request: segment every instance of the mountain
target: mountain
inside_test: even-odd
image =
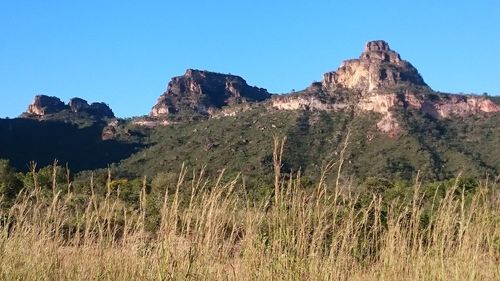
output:
[[[485,95],[460,95],[436,92],[427,84],[414,66],[405,60],[384,41],[378,40],[367,43],[359,58],[344,61],[337,70],[325,73],[322,81],[313,83],[304,90],[284,95],[273,95],[261,88],[250,86],[240,76],[188,69],[184,75],[172,78],[165,92],[161,95],[148,116],[138,117],[124,120],[113,118],[112,111],[101,103],[94,106],[81,99],[72,99],[67,105],[55,97],[37,96],[21,119],[2,120],[2,146],[7,148],[0,152],[0,158],[9,158],[21,167],[25,161],[58,157],[65,151],[72,151],[78,148],[64,144],[75,143],[84,148],[98,147],[64,159],[70,162],[77,160],[82,169],[100,168],[111,162],[115,175],[119,177],[136,177],[147,175],[151,178],[166,174],[175,174],[183,162],[192,167],[206,165],[207,173],[216,174],[225,167],[228,175],[243,172],[250,187],[272,180],[272,149],[273,137],[287,137],[283,167],[284,172],[299,171],[312,182],[327,161],[338,158],[345,143],[348,144],[344,154],[343,177],[359,180],[372,176],[411,180],[419,173],[424,180],[438,180],[450,178],[462,171],[471,176],[499,175],[500,167],[500,127],[499,100]],[[58,139],[60,145],[55,146],[53,140],[46,142],[30,137],[47,131],[44,126],[57,126],[62,121],[73,126],[70,134],[56,128],[49,132]],[[15,133],[7,129],[14,122],[29,122]],[[41,153],[28,149],[23,155],[23,147],[44,147]],[[26,140],[20,144],[12,141],[19,138]],[[91,132],[83,129],[93,127]]]
[[[373,41],[367,43],[359,58],[344,61],[337,70],[325,73],[323,81],[314,83],[308,88],[298,92],[285,95],[271,95],[259,102],[252,101],[221,107],[213,106],[204,119],[191,122],[175,122],[156,128],[151,136],[151,146],[123,161],[116,168],[125,174],[147,174],[151,176],[161,172],[172,172],[184,162],[192,166],[204,164],[215,173],[223,167],[228,167],[227,173],[243,171],[246,175],[262,178],[271,171],[270,164],[273,136],[288,136],[284,164],[285,171],[299,171],[311,177],[317,174],[325,161],[337,157],[347,136],[347,131],[351,132],[346,155],[349,164],[344,165],[345,174],[362,179],[369,176],[395,177],[410,180],[421,170],[421,177],[431,180],[451,178],[461,171],[472,175],[483,176],[487,174],[497,175],[500,170],[500,160],[495,156],[500,150],[499,105],[486,96],[458,95],[436,92],[429,87],[413,65],[404,60],[383,41]],[[174,87],[181,90],[176,95],[191,100],[198,95],[187,87]],[[201,79],[198,84],[210,83],[208,79]],[[219,96],[226,96],[225,91],[219,90]]]
[[[495,113],[500,111],[500,107],[491,100],[485,97],[446,94],[434,92],[425,82],[417,70],[409,62],[402,60],[399,54],[392,50],[385,41],[373,41],[367,43],[364,50],[358,59],[345,60],[336,71],[325,73],[322,83],[314,83],[307,89],[300,94],[276,97],[271,106],[279,109],[288,110],[304,109],[333,111],[350,108],[358,112],[369,111],[382,114],[377,126],[381,131],[394,135],[399,132],[400,125],[393,115],[393,111],[398,108],[413,109],[436,118],[459,117],[474,115],[480,113]]]
[[[259,102],[267,99],[271,96],[265,89],[249,86],[244,79],[238,76],[227,74],[223,74],[206,71],[188,69],[183,76],[175,77],[169,82],[167,90],[158,100],[157,104],[153,107],[150,115],[153,117],[164,117],[181,113],[186,110],[189,113],[209,114],[215,110],[227,106],[249,102]]]

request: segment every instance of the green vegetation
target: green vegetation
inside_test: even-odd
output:
[[[288,141],[283,162],[283,173],[300,171],[305,184],[312,184],[325,163],[339,152],[349,130],[351,138],[347,149],[343,177],[353,179],[356,184],[362,184],[368,177],[382,177],[394,181],[413,181],[419,172],[422,182],[444,181],[456,177],[459,173],[479,179],[498,175],[500,168],[500,159],[497,155],[500,150],[500,132],[497,125],[500,121],[500,115],[496,114],[449,118],[439,119],[402,107],[392,112],[400,124],[401,132],[393,137],[379,131],[375,126],[381,115],[368,112],[354,112],[349,109],[336,112],[306,111],[280,111],[267,108],[265,104],[253,104],[245,111],[236,115],[211,119],[189,111],[170,119],[171,125],[152,128],[142,127],[134,123],[135,119],[117,120],[108,125],[111,120],[95,120],[84,114],[70,114],[64,111],[43,121],[24,119],[0,120],[0,158],[8,159],[17,170],[24,172],[28,171],[30,161],[36,161],[40,167],[50,165],[55,159],[75,173],[86,170],[99,172],[111,165],[113,174],[118,178],[133,181],[146,176],[151,179],[165,175],[175,174],[182,163],[192,167],[205,167],[207,175],[214,177],[224,168],[227,180],[241,172],[248,189],[257,194],[274,179],[270,168],[272,156],[270,152],[273,136],[286,136]],[[346,103],[355,102],[355,93],[338,91],[334,94],[322,94],[317,97],[328,102]],[[424,93],[429,100],[438,93]],[[88,177],[89,172],[84,172],[80,178]],[[110,140],[101,140],[104,133]],[[81,176],[75,174],[77,182]]]
[[[21,180],[19,175],[15,171],[9,164],[8,160],[0,160],[0,192],[4,197],[8,199],[12,199],[16,197],[23,187],[23,184]]]
[[[336,73],[328,72],[324,79],[301,91],[270,99],[266,90],[249,86],[239,77],[189,69],[184,76],[173,78],[150,116],[116,120],[110,108],[102,103],[90,104],[78,97],[65,106],[58,98],[39,95],[20,119],[0,119],[0,280],[500,280],[500,115],[493,103],[500,104],[500,97],[472,98],[436,92],[426,85],[416,69],[393,52],[385,41],[368,42],[359,60],[347,60]]]
[[[376,122],[381,118],[375,113],[351,113],[347,111],[333,113],[304,111],[266,111],[260,107],[234,116],[173,125],[156,129],[146,134],[150,136],[146,148],[112,166],[114,174],[129,178],[144,176],[153,177],[159,173],[174,173],[183,162],[189,166],[206,166],[207,174],[214,176],[224,167],[229,177],[241,172],[251,186],[271,183],[273,177],[270,172],[272,137],[277,136],[287,136],[287,144],[283,164],[283,172],[301,171],[304,180],[313,182],[326,161],[339,153],[348,131],[352,133],[347,150],[343,176],[351,177],[360,183],[369,177],[380,176],[393,180],[413,181],[419,172],[423,182],[441,181],[456,177],[459,173],[478,178],[497,175],[500,170],[500,159],[494,151],[500,151],[500,133],[498,129],[499,115],[493,115],[486,118],[475,116],[440,120],[411,111],[394,112],[401,125],[401,133],[394,139],[376,129]]]
[[[359,186],[338,174],[340,167],[347,163],[342,156],[347,155],[347,146],[340,144],[339,154],[326,162],[313,180],[305,181],[298,173],[286,174],[280,159],[287,159],[281,147],[281,142],[276,141],[269,165],[274,182],[264,186],[260,198],[252,197],[242,176],[225,176],[222,172],[214,178],[202,169],[191,170],[183,166],[176,172],[162,172],[153,179],[131,180],[113,177],[111,173],[94,173],[83,180],[83,175],[74,181],[64,168],[56,165],[22,174],[16,173],[3,161],[0,176],[2,182],[23,182],[24,189],[0,208],[0,280],[304,280],[498,280],[500,276],[500,225],[499,178],[480,181],[473,178],[459,178],[425,185],[418,180],[412,182],[394,181],[380,177],[369,177]]]

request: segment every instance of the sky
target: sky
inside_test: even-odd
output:
[[[337,69],[343,60],[359,57],[367,41],[381,39],[386,40],[394,50],[416,67],[427,83],[435,90],[456,93],[460,92],[496,95],[500,94],[500,0],[386,1],[335,1],[263,0],[241,1],[218,0],[162,1],[92,0],[52,1],[0,0],[0,117],[15,117],[22,113],[37,94],[56,96],[65,102],[74,97],[82,97],[90,102],[101,101],[108,103],[118,117],[128,117],[148,114],[172,77],[181,75],[189,68],[235,74],[243,77],[249,84],[265,88],[274,93],[282,93],[305,88],[314,81],[321,81],[323,73]]]

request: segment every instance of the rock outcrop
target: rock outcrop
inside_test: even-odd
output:
[[[157,117],[167,116],[185,110],[192,110],[195,112],[210,115],[215,109],[219,109],[225,106],[250,102],[256,102],[268,99],[270,95],[265,89],[249,86],[243,78],[233,75],[216,73],[207,71],[188,69],[183,76],[175,77],[170,81],[166,92],[160,96],[157,103],[152,109],[150,116]]]
[[[66,109],[66,106],[59,98],[51,96],[41,95],[37,95],[32,103],[28,106],[27,113],[37,116],[43,116],[49,114],[56,113]]]
[[[370,93],[380,89],[404,85],[427,86],[417,69],[408,62],[401,59],[400,55],[395,51],[391,50],[387,42],[381,40],[377,41],[372,41],[367,43],[364,50],[358,59],[345,60],[336,71],[325,73],[322,85],[325,90],[334,90],[338,88],[345,88],[360,91],[363,93]]]
[[[113,118],[115,117],[113,112],[111,108],[105,103],[101,102],[94,102],[93,104],[92,102],[86,112],[94,116],[104,118],[102,117]]]
[[[390,136],[396,136],[400,130],[400,125],[392,113],[394,107],[401,107],[420,111],[421,113],[430,115],[436,118],[451,118],[455,116],[467,116],[482,113],[493,113],[500,112],[500,107],[490,99],[482,96],[445,94],[434,92],[425,82],[417,70],[409,62],[402,60],[399,54],[391,49],[385,41],[373,41],[367,43],[364,50],[358,59],[344,61],[336,71],[326,73],[321,83],[316,82],[301,93],[282,96],[274,96],[269,107],[281,110],[310,110],[333,111],[347,109],[362,112],[370,111],[382,114],[381,118],[376,125],[379,130],[386,133]],[[319,97],[330,96],[330,100]],[[340,102],[338,97],[342,97]]]
[[[90,107],[87,101],[83,99],[74,97],[76,98],[71,98],[68,104],[68,105],[73,112],[81,112],[86,110]]]
[[[343,109],[349,106],[349,104],[342,102],[331,102],[327,100],[322,99],[316,95],[308,94],[297,94],[293,95],[288,95],[274,96],[270,103],[271,107],[280,110],[299,110],[322,111],[335,111]]]
[[[483,112],[484,113],[493,113],[500,112],[500,107],[491,100],[485,97],[477,96],[453,95],[442,95],[439,100],[434,101],[427,99],[422,99],[416,103],[414,107],[418,108],[423,112],[431,115],[435,117],[442,117],[444,118],[456,116],[465,116],[472,115]]]
[[[104,103],[93,103],[89,105],[86,100],[79,98],[73,98],[65,105],[59,98],[51,96],[41,95],[37,95],[32,103],[28,107],[27,111],[20,116],[25,117],[36,117],[41,118],[50,115],[52,115],[63,112],[80,113],[85,113],[97,118],[114,118],[114,113],[108,105]]]

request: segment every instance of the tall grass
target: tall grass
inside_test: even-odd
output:
[[[260,202],[248,200],[241,179],[208,181],[201,171],[186,182],[187,169],[182,167],[175,188],[165,188],[160,211],[160,220],[154,231],[146,230],[148,200],[154,199],[146,191],[146,183],[141,187],[139,207],[132,208],[119,200],[119,190],[112,190],[109,177],[105,195],[98,196],[92,179],[89,184],[90,194],[81,208],[82,199],[69,188],[58,188],[54,182],[52,193],[47,196],[36,183],[36,173],[33,173],[35,185],[25,189],[9,207],[2,208],[0,227],[0,278],[4,280],[500,280],[500,202],[495,183],[484,183],[480,190],[472,195],[466,195],[457,184],[446,192],[445,197],[434,195],[431,200],[424,200],[424,194],[416,182],[413,197],[409,202],[400,201],[386,202],[378,195],[357,194],[337,180],[331,183],[325,179],[338,163],[327,164],[314,191],[301,187],[300,174],[281,177],[279,168],[283,143],[277,142],[275,153],[275,186],[270,188],[270,197]]]

